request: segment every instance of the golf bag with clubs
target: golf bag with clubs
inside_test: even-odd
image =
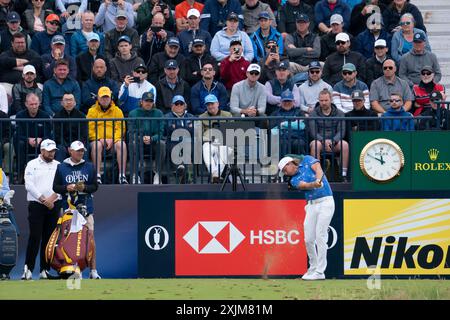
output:
[[[3,280],[10,279],[9,274],[16,264],[17,260],[18,252],[18,236],[16,228],[11,221],[9,213],[13,208],[10,201],[14,194],[13,190],[7,192],[3,199],[0,198],[0,279]]]

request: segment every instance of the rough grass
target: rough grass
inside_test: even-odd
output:
[[[103,279],[101,280],[82,280],[80,290],[68,290],[65,280],[7,281],[0,282],[0,299],[65,299],[109,300],[113,299],[154,300],[179,300],[227,300],[231,299],[248,300],[306,300],[341,299],[360,300],[423,299],[427,300],[450,299],[450,280],[381,280],[381,289],[368,290],[366,280],[331,280],[311,282],[302,281],[297,279],[271,279],[267,280],[259,279],[119,279],[111,280]]]

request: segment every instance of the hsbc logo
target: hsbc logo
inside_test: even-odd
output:
[[[246,237],[229,221],[199,221],[182,237],[198,254],[227,254],[232,252]]]

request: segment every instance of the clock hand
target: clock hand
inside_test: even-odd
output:
[[[367,155],[372,158],[378,161],[382,164],[385,162],[381,159],[375,157],[368,153]]]
[[[386,162],[383,160],[383,157],[380,153],[380,160],[382,161],[380,161],[382,165]]]

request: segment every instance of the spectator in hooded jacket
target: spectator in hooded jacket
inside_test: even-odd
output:
[[[244,18],[242,12],[241,5],[239,0],[211,0],[206,2],[200,17],[200,29],[208,31],[211,36],[213,36],[219,31],[223,29],[226,25],[226,21],[228,17],[232,12],[238,15],[239,23],[239,29],[243,31],[244,25]]]

